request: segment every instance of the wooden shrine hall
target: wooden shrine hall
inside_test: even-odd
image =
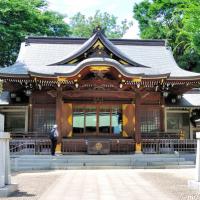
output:
[[[0,106],[0,112],[4,120],[3,129],[13,134],[13,140],[21,136],[24,140],[32,138],[37,139],[48,138],[48,133],[54,124],[58,124],[59,134],[59,141],[57,147],[57,152],[86,152],[90,142],[95,145],[97,151],[103,149],[104,145],[109,145],[109,153],[117,149],[122,152],[128,145],[134,153],[143,151],[143,141],[150,139],[192,139],[196,128],[191,122],[192,117],[198,116],[200,106],[189,101],[198,101],[200,94],[198,87],[200,83],[200,74],[181,69],[174,60],[172,53],[165,40],[143,40],[109,39],[105,36],[102,29],[98,27],[90,38],[29,37],[23,42],[16,62],[11,66],[0,69],[0,78],[3,82],[4,91],[1,95]],[[119,143],[124,147],[120,150]]]

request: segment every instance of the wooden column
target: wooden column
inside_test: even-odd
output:
[[[136,119],[135,126],[135,136],[136,146],[135,150],[136,149],[135,153],[139,153],[143,152],[141,150],[141,121],[140,116],[141,98],[140,93],[137,93],[136,95],[135,110],[135,121]]]
[[[163,133],[165,130],[165,100],[163,96],[161,96],[160,99],[160,129]]]
[[[33,131],[33,94],[31,94],[31,96],[29,98],[28,115],[28,131],[31,132]]]
[[[63,103],[62,108],[62,130],[63,136],[68,137],[72,137],[72,119],[73,121],[72,116],[73,113],[72,108],[72,104],[68,103]]]
[[[61,149],[62,135],[62,103],[63,105],[62,98],[62,88],[58,87],[60,88],[57,88],[56,104],[56,123],[58,127],[59,136],[58,138],[58,142],[56,148],[56,153],[61,153]]]
[[[124,137],[133,137],[135,128],[135,105],[133,104],[123,104],[122,107],[123,126],[123,130],[122,135]]]

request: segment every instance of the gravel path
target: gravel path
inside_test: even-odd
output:
[[[164,193],[167,193],[170,198],[171,196],[171,199],[184,200],[200,200],[200,192],[193,190],[189,189],[187,185],[188,180],[194,179],[194,169],[170,169],[167,169],[163,170],[150,170],[142,172],[142,171],[139,172],[140,176],[145,176],[145,179],[155,186]]]
[[[194,169],[144,169],[146,170],[138,169],[123,170],[77,170],[55,171],[28,173],[24,173],[16,174],[12,177],[12,181],[19,184],[19,192],[14,194],[8,198],[1,198],[4,200],[34,200],[38,199],[43,200],[55,200],[57,199],[64,200],[128,200],[200,200],[200,193],[194,190],[190,190],[187,186],[187,182],[189,179],[193,179]]]
[[[27,173],[28,172],[23,173],[13,174],[12,177],[12,183],[17,183],[19,191],[15,193],[11,196],[7,198],[0,198],[2,200],[35,200],[39,199],[43,192],[47,190],[47,188],[51,186],[62,174],[63,176],[63,171],[43,171],[39,172],[35,172]]]

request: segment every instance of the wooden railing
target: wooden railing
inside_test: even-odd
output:
[[[86,139],[63,139],[62,142],[62,151],[64,154],[73,153],[86,153],[87,151],[87,146],[88,140]],[[135,144],[133,139],[105,139],[110,141],[110,152],[115,154],[120,153],[127,153],[125,154],[133,153],[135,149]]]
[[[119,154],[123,153],[127,154],[134,153],[135,149],[135,141],[132,139],[111,139],[110,142],[111,144],[110,149],[111,153],[116,153],[118,154],[121,153]]]
[[[64,154],[69,153],[85,153],[87,150],[87,140],[83,139],[63,139],[62,142],[62,151]]]

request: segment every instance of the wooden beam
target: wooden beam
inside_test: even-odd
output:
[[[68,98],[85,98],[94,97],[111,98],[119,98],[121,99],[134,98],[135,96],[134,92],[124,91],[104,91],[88,90],[77,90],[75,91],[63,91],[63,97]]]

